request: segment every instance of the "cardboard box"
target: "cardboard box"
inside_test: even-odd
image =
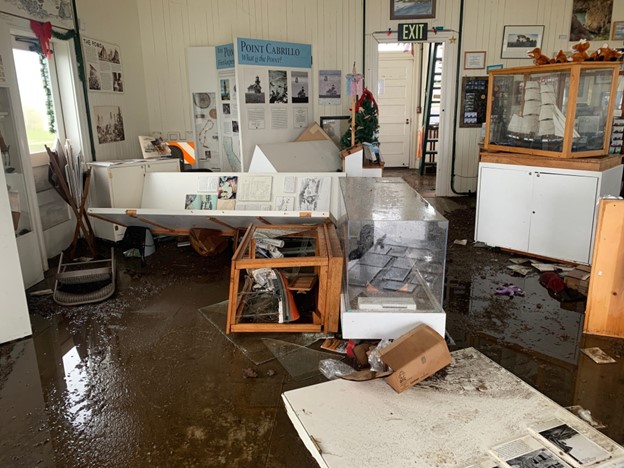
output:
[[[387,383],[399,393],[427,378],[451,363],[451,357],[444,338],[434,330],[425,324],[421,324],[416,327],[393,342],[379,352],[379,358],[395,371],[386,378]]]

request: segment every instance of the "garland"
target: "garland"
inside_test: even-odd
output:
[[[40,69],[44,90],[46,97],[46,110],[48,118],[48,131],[52,134],[56,134],[56,126],[54,109],[54,105],[52,97],[50,78],[45,55],[40,52],[39,55]]]

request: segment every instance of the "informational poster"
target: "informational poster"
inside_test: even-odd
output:
[[[248,125],[249,129],[254,130],[261,130],[265,128],[265,109],[262,107],[258,108],[250,108],[248,111]]]
[[[288,107],[273,107],[270,109],[271,113],[271,129],[288,129]]]
[[[120,50],[117,45],[106,43],[85,37],[83,40],[83,46],[85,58],[85,65],[89,91],[93,91],[123,93],[124,89]]]
[[[293,128],[306,128],[309,122],[308,119],[308,107],[297,107],[293,109],[294,118],[293,116]]]
[[[120,106],[94,106],[95,119],[98,139],[98,144],[103,144],[124,141],[125,137],[123,118]]]
[[[202,161],[209,161],[218,160],[219,156],[218,127],[217,123],[216,94],[205,92],[195,92],[193,96],[194,122],[196,131],[195,154],[197,160]]]
[[[462,77],[461,104],[461,114],[459,127],[480,127],[486,121],[487,109],[488,76],[478,76],[474,77]]]
[[[341,101],[341,70],[319,70],[319,83],[318,87],[319,91],[319,105],[340,105]]]
[[[293,71],[291,74],[292,104],[307,104],[309,101],[309,80],[307,71]]]

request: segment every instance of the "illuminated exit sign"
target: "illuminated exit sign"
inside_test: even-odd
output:
[[[398,26],[398,42],[409,42],[426,41],[427,39],[428,23],[399,23]]]

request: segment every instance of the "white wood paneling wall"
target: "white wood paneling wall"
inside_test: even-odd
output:
[[[192,139],[191,102],[188,87],[186,56],[186,48],[190,46],[220,45],[232,42],[235,37],[245,37],[312,44],[313,58],[313,89],[315,92],[319,69],[340,69],[345,74],[351,71],[354,61],[362,63],[362,0],[137,0],[140,17],[141,44],[145,69],[145,81],[150,131],[163,133],[180,132],[183,137]],[[314,99],[314,120],[325,115],[347,115],[350,102],[344,94],[343,83],[343,97],[341,106],[319,106],[318,99]]]
[[[514,0],[465,0],[463,36],[461,54],[463,60],[464,51],[487,51],[486,64],[503,64],[505,68],[532,65],[531,59],[500,59],[504,25],[544,25],[544,35],[542,47],[543,53],[552,57],[561,49],[570,53],[572,44],[568,40],[570,30],[573,0],[525,0],[521,2]],[[462,129],[457,132],[457,152],[455,172],[455,189],[461,192],[476,191],[478,167],[478,145],[480,138],[480,129]],[[614,0],[612,21],[624,20],[624,0]],[[462,76],[486,75],[485,70],[463,70],[463,62],[460,71]],[[591,43],[590,52],[603,45],[603,41]],[[622,47],[622,41],[608,42],[614,47]]]
[[[89,102],[93,131],[96,159],[100,161],[136,158],[142,157],[137,137],[148,132],[147,109],[146,94],[144,90],[144,77],[143,56],[140,45],[140,38],[138,25],[139,15],[136,2],[125,0],[108,0],[104,2],[89,0],[78,0],[77,5],[81,31],[81,35],[105,42],[117,44],[120,48],[122,65],[122,75],[124,83],[124,93],[89,92]],[[97,122],[93,110],[94,106],[121,106],[124,121],[125,141],[99,144],[96,127]]]

